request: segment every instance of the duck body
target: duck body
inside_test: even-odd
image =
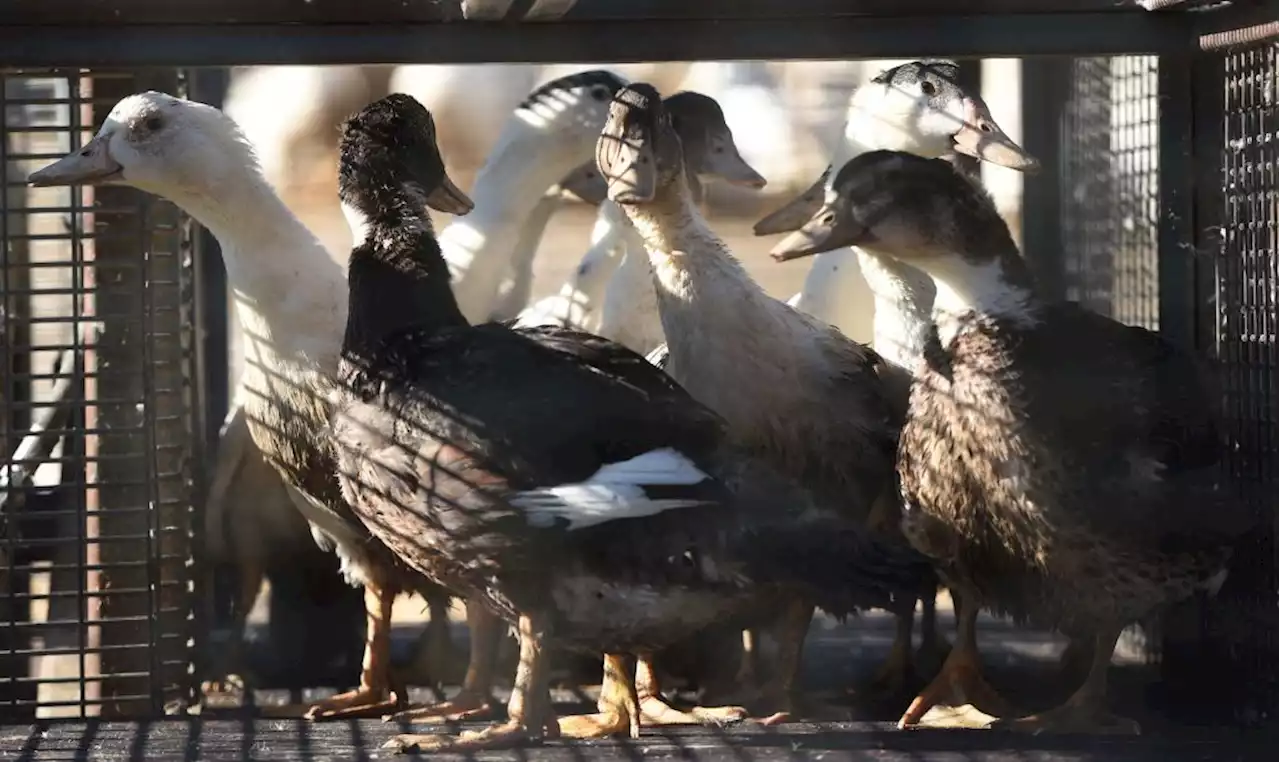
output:
[[[713,450],[721,434],[720,420],[693,407],[672,383],[637,367],[645,360],[588,334],[545,329],[514,331],[493,324],[403,337],[405,356],[386,346],[380,365],[365,372],[369,381],[393,367],[396,378],[413,378],[413,385],[383,386],[374,401],[341,409],[334,436],[353,448],[343,467],[352,501],[363,507],[376,505],[353,485],[369,485],[390,496],[387,506],[412,506],[412,512],[378,510],[363,514],[367,524],[401,557],[432,578],[514,621],[520,611],[551,610],[559,643],[597,653],[659,647],[719,619],[748,612],[761,596],[736,589],[732,569],[697,568],[684,553],[729,544],[741,519],[727,509],[723,485],[668,485],[678,500],[707,501],[708,507],[692,507],[580,529],[567,538],[559,527],[536,528],[507,502],[510,495],[552,485],[586,483],[601,467],[672,447],[694,467],[714,473]],[[383,433],[397,421],[413,421],[413,434],[397,436],[394,444],[366,440],[355,433],[364,426]],[[481,488],[435,476],[446,471],[483,474]],[[413,484],[434,486],[401,496],[394,484],[416,475]],[[500,435],[479,421],[501,421]],[[513,368],[523,367],[522,381],[513,386]],[[415,453],[393,461],[391,451]],[[583,384],[586,378],[602,378],[600,384]]]
[[[924,369],[912,395],[908,422],[903,432],[899,473],[906,502],[905,528],[913,542],[938,560],[941,572],[1003,615],[1073,635],[1088,635],[1107,623],[1137,621],[1161,603],[1187,596],[1225,565],[1228,536],[1213,530],[1227,498],[1220,484],[1218,435],[1197,366],[1155,333],[1115,322],[1071,304],[1036,305],[1028,323],[972,314],[959,320],[947,349],[934,334],[926,348]]]

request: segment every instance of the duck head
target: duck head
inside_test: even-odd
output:
[[[653,199],[658,189],[677,181],[683,173],[694,186],[701,180],[717,180],[755,188],[763,187],[766,180],[741,157],[718,104],[708,96],[691,92],[678,93],[663,101],[652,86],[638,82],[620,90],[611,105],[609,117],[597,144],[597,166],[606,185],[608,198],[620,204],[644,203]]]
[[[596,154],[597,166],[606,184],[608,198],[622,205],[644,203],[653,200],[659,188],[677,181],[683,171],[683,156],[680,141],[656,89],[645,83],[636,83],[621,89],[615,96],[610,106],[608,118],[597,143]]]
[[[408,94],[395,93],[370,103],[342,124],[339,148],[339,197],[350,218],[354,212],[365,220],[422,214],[422,205],[454,215],[465,215],[474,208],[474,203],[448,176],[438,145],[433,117],[423,105]],[[417,209],[401,209],[408,199]]]
[[[670,96],[662,101],[662,105],[669,117],[671,125],[680,140],[683,159],[687,171],[700,181],[719,181],[755,189],[764,188],[766,179],[753,169],[740,154],[719,104],[713,98],[697,92],[685,91]],[[608,187],[594,161],[578,168],[561,183],[562,187],[586,202],[597,205],[607,197]]]
[[[595,139],[606,120],[611,99],[628,82],[616,73],[601,68],[571,74],[551,80],[533,90],[515,109],[515,117],[519,123],[536,129],[539,133],[556,137],[561,144],[576,145]]]
[[[765,188],[766,181],[740,154],[720,106],[712,97],[692,91],[682,91],[663,100],[663,106],[680,141],[687,170],[703,181],[716,180],[755,189]]]
[[[216,108],[153,91],[127,96],[114,106],[94,138],[77,151],[31,174],[27,181],[34,186],[126,184],[181,203],[190,197],[216,194],[220,185],[230,180],[238,158],[241,167],[257,168],[252,150],[235,123]]]
[[[966,91],[958,82],[959,66],[953,61],[942,59],[922,59],[890,68],[853,92],[850,101],[843,140],[834,162],[837,167],[853,156],[868,150],[896,150],[931,158],[963,154],[1023,172],[1036,172],[1040,163],[1000,128],[980,96]],[[756,235],[767,235],[795,230],[815,213],[822,203],[831,171],[830,167],[818,181],[793,201],[759,221],[753,228]]]
[[[770,252],[775,261],[785,261],[852,246],[882,253],[929,271],[940,261],[958,256],[973,260],[1000,257],[1017,252],[1007,228],[987,193],[978,185],[960,174],[949,162],[897,151],[874,151],[857,156],[845,164],[829,182],[821,207],[797,230],[776,245]]]

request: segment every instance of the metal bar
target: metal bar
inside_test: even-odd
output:
[[[492,25],[480,20],[465,21],[458,0],[437,0],[433,2],[404,2],[400,0],[371,0],[317,3],[310,0],[185,0],[179,4],[168,0],[62,0],[53,4],[39,0],[10,0],[0,12],[0,24],[61,24],[73,19],[78,23],[112,26],[156,24],[384,24],[429,23],[453,28]],[[697,0],[579,0],[563,16],[564,21],[674,19],[748,18],[779,20],[847,15],[866,16],[936,15],[956,12],[955,0]],[[1137,4],[1110,0],[967,0],[962,5],[967,13],[988,14],[1096,13],[1113,16],[1143,14]],[[525,29],[534,24],[507,24]]]
[[[0,27],[0,47],[9,63],[19,66],[51,65],[97,67],[201,66],[525,62],[616,62],[736,59],[863,59],[918,56],[993,57],[1096,54],[1106,55],[1182,53],[1191,43],[1191,26],[1184,16],[1173,14],[1070,13],[981,16],[966,15],[878,18],[839,17],[787,20],[784,35],[776,19],[563,22],[551,24],[483,25],[479,24],[374,26],[345,25],[129,26],[105,30],[96,26]]]
[[[1203,35],[1199,39],[1200,49],[1206,51],[1218,51],[1233,47],[1247,45],[1276,37],[1280,32],[1280,21],[1271,21],[1265,23]]]
[[[1191,56],[1190,52],[1179,55],[1162,56],[1159,61],[1157,88],[1159,108],[1159,224],[1157,234],[1159,256],[1157,263],[1159,286],[1159,324],[1161,333],[1175,343],[1188,349],[1196,347],[1196,256],[1192,227],[1195,215],[1194,192],[1194,169]]]
[[[1042,162],[1042,171],[1025,179],[1023,194],[1023,247],[1037,281],[1046,293],[1056,298],[1063,298],[1066,289],[1065,258],[1061,215],[1062,201],[1061,179],[1064,167],[1061,158],[1061,133],[1064,105],[1069,93],[1071,60],[1063,58],[1024,61],[1022,79],[1022,102],[1023,140],[1025,148]]]

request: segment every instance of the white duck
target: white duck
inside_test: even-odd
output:
[[[626,81],[608,70],[591,70],[556,79],[534,90],[517,108],[504,127],[497,144],[475,179],[475,211],[464,219],[455,220],[438,237],[451,273],[454,293],[465,316],[474,323],[490,320],[500,303],[501,286],[511,270],[524,223],[531,218],[547,190],[591,158],[591,144],[603,124],[610,98]],[[520,294],[527,286],[519,285],[522,277],[531,279],[531,256],[524,276],[516,274],[511,289]]]
[[[888,68],[851,94],[842,138],[831,161],[836,166],[870,150],[900,150],[931,158],[959,152],[1016,169],[1034,168],[1036,162],[1002,132],[981,97],[966,92],[958,83],[958,65],[950,60],[923,59]],[[903,344],[928,324],[932,303],[932,284],[922,274],[893,267],[888,270],[848,248],[817,256],[800,291],[787,303],[840,329],[846,335],[858,341],[871,341],[882,356],[909,369],[913,364],[909,355],[915,340]],[[758,236],[795,230],[822,204],[826,174],[797,200],[760,221],[754,229]]]

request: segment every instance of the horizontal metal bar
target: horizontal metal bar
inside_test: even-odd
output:
[[[46,593],[14,593],[5,597],[9,600],[14,601],[24,600],[29,601],[60,599],[81,599],[110,597],[116,595],[145,595],[161,588],[185,588],[188,583],[184,580],[156,581],[153,586],[145,587],[123,587],[97,591],[74,590],[66,591],[54,591]]]
[[[1184,53],[1191,43],[1190,24],[1182,14],[1118,13],[1065,13],[1061,14],[953,15],[882,18],[837,17],[786,21],[766,20],[611,21],[512,25],[456,24],[381,26],[232,25],[216,26],[164,25],[115,27],[0,27],[0,48],[9,62],[22,66],[148,67],[191,66],[526,62],[617,62],[740,59],[866,59],[927,55],[965,57]]]
[[[80,564],[76,563],[60,564],[43,562],[31,564],[19,564],[7,567],[7,571],[15,573],[28,573],[35,574],[56,571],[94,571],[107,572],[147,567],[155,561],[183,561],[188,558],[188,554],[163,554],[153,559],[138,561],[119,561],[100,564]],[[73,540],[68,540],[69,544],[79,541]]]
[[[436,24],[449,27],[476,26],[482,22],[448,23],[463,21],[459,0],[436,0],[432,2],[405,2],[401,0],[363,0],[357,3],[312,2],[308,0],[138,0],[119,1],[87,0],[10,0],[0,12],[0,24],[57,24],[69,21],[107,25],[158,24],[296,23],[301,24]],[[578,0],[562,18],[569,21],[610,20],[745,18],[784,20],[841,15],[934,15],[955,12],[955,0],[696,0]],[[1015,13],[1096,12],[1114,14],[1141,12],[1135,3],[1106,0],[967,0],[962,5],[970,14]]]

